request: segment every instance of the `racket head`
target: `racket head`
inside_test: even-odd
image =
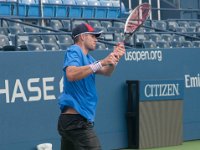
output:
[[[124,33],[126,34],[130,34],[130,35],[134,33],[148,18],[150,14],[151,10],[151,5],[147,3],[143,3],[139,5],[133,10],[132,11],[128,17],[125,24]]]

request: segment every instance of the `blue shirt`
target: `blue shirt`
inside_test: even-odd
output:
[[[83,66],[88,65],[94,62],[95,62],[95,60],[92,56],[88,54],[86,55],[82,52],[81,48],[77,45],[72,45],[72,46],[68,48],[65,54],[63,70],[63,74],[64,78],[63,83],[64,87],[63,92],[60,96],[59,99],[59,103],[61,110],[65,107],[63,106],[71,107],[73,108],[88,120],[92,122],[94,121],[95,113],[96,112],[97,96],[95,82],[95,74],[91,74],[84,78],[80,80],[76,81],[69,81],[66,76],[66,67],[71,66]]]

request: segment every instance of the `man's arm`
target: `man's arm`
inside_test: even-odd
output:
[[[93,73],[92,69],[89,67],[89,65],[85,66],[79,66],[81,67],[74,66],[70,66],[66,67],[66,75],[69,81],[73,81],[80,80],[84,78]]]
[[[99,70],[97,72],[98,74],[102,74],[108,76],[110,76],[114,70],[119,60],[121,59],[125,52],[125,48],[123,43],[118,43],[116,47],[115,45],[113,52],[109,55],[108,56],[110,59],[109,63],[106,64],[104,61],[106,61],[104,60],[108,58],[106,57],[106,58],[100,61],[103,67]]]

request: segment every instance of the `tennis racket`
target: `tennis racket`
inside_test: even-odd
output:
[[[132,10],[125,23],[123,40],[122,42],[126,43],[126,41],[128,41],[134,32],[138,30],[148,18],[149,17],[151,8],[150,4],[146,3],[143,3],[139,5],[133,10]],[[113,45],[117,44],[115,43],[108,42],[100,39],[97,41],[108,44],[115,44]]]

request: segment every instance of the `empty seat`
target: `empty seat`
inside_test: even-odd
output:
[[[108,41],[113,41],[114,39],[114,34],[113,33],[103,32],[100,37],[100,38],[105,40]]]
[[[135,42],[138,43],[142,43],[144,41],[148,41],[149,40],[149,36],[146,34],[135,34]]]
[[[5,0],[1,0],[0,3],[0,8],[1,12],[0,10],[0,15],[5,16],[11,16],[12,14],[12,9],[13,11],[12,7],[12,4],[11,3],[6,1],[7,0],[3,1]]]
[[[156,43],[152,41],[143,41],[143,44],[144,48],[157,48]]]
[[[53,29],[58,30],[63,29],[63,26],[61,22],[59,21],[61,20],[51,20],[50,23],[50,25]]]
[[[109,32],[119,33],[123,33],[124,32],[124,28],[116,27],[108,27],[107,30]]]
[[[125,24],[126,23],[122,22],[114,21],[113,23],[113,27],[115,27],[124,28]]]
[[[189,27],[195,27],[200,26],[200,23],[196,21],[191,21],[187,24],[189,24]]]
[[[172,41],[173,37],[171,34],[162,34],[161,37],[161,39],[168,42]]]
[[[161,36],[158,34],[149,34],[150,40],[155,41],[153,42],[161,41]]]
[[[106,27],[104,28],[112,27],[113,26],[111,21],[99,21],[101,22],[101,26]]]
[[[182,47],[182,45],[180,41],[172,41],[170,42],[171,48],[178,48]]]
[[[37,28],[29,26],[25,26],[24,29],[26,33],[39,33],[40,32],[39,28]]]
[[[29,35],[28,38],[28,42],[31,43],[42,43],[40,35]]]
[[[43,46],[45,49],[46,50],[56,51],[60,50],[59,46],[55,43],[44,43]]]
[[[165,41],[157,41],[156,44],[157,44],[157,48],[170,48],[170,46],[169,42]]]
[[[106,44],[98,42],[97,41],[96,48],[98,50],[107,50]]]
[[[44,43],[57,43],[57,40],[55,35],[41,35],[41,37]]]
[[[23,24],[19,23],[23,21],[19,19],[13,19],[13,21],[9,21],[9,20],[6,21],[8,26],[9,27],[13,27],[11,26],[16,27],[23,27]]]
[[[59,43],[58,45],[60,49],[61,50],[65,50],[70,46],[73,44],[67,43]]]
[[[187,31],[185,27],[177,27],[176,30],[176,32],[186,33]]]
[[[8,29],[10,33],[11,34],[16,35],[17,34],[24,33],[24,32],[23,28],[19,27],[13,27],[15,26],[12,27],[8,27]]]
[[[101,27],[101,24],[99,20],[88,20],[88,24],[90,24],[93,28],[97,27]]]
[[[124,34],[119,33],[115,33],[114,36],[114,41],[117,42],[122,42],[124,38],[123,35]]]
[[[11,45],[15,46],[16,51],[17,50],[24,51],[22,50],[27,50],[27,48],[25,44],[25,41],[29,40],[28,39],[27,35],[25,38],[21,37],[16,37],[16,35],[9,35],[9,38],[11,42]]]
[[[6,27],[0,27],[0,35],[6,35],[7,37],[8,33],[8,28]]]
[[[0,35],[0,50],[6,50],[4,51],[9,50],[15,50],[15,47],[11,45],[10,46],[9,38],[5,35]]]
[[[181,43],[183,48],[189,48],[193,47],[193,43],[190,41],[184,41]]]
[[[89,5],[87,0],[76,0],[76,4],[80,6],[81,8],[82,13],[81,17],[84,18],[93,18],[94,16],[94,7],[90,6],[87,5]]]
[[[200,48],[200,41],[193,41],[192,44],[193,42],[193,47],[196,48]]]
[[[84,20],[74,20],[72,23],[72,29],[76,27],[78,25],[84,23],[88,23]]]
[[[180,27],[184,27],[185,28],[189,27],[189,25],[187,21],[178,21],[179,28]]]
[[[63,3],[63,4],[67,4],[68,6],[68,17],[71,18],[81,18],[82,12],[82,8],[79,6],[77,6],[75,0],[64,0]]]
[[[114,7],[113,4],[111,1],[100,1],[101,6],[103,6],[107,9],[105,10],[106,12],[106,18],[117,18],[119,16],[120,8],[120,7],[115,5]]]
[[[175,35],[172,37],[172,41],[176,41],[181,42],[185,41],[185,37],[183,36]]]
[[[168,29],[167,28],[167,23],[164,21],[160,20],[158,21],[154,21],[152,22],[152,26],[157,29],[164,30]]]
[[[58,44],[59,43],[66,43],[64,44],[72,45],[74,43],[72,38],[71,35],[57,35]]]
[[[106,18],[107,16],[107,7],[103,6],[102,7],[100,1],[90,1],[89,4],[91,6],[95,6],[94,9],[94,18]]]
[[[63,29],[61,30],[67,31],[71,31],[71,21],[69,20],[63,20],[61,21],[63,25]]]
[[[175,21],[168,21],[168,30],[172,31],[176,31],[176,28],[179,27],[178,23]]]
[[[42,44],[38,43],[27,43],[26,46],[27,46],[27,50],[32,51],[44,51],[44,46],[43,48]]]

